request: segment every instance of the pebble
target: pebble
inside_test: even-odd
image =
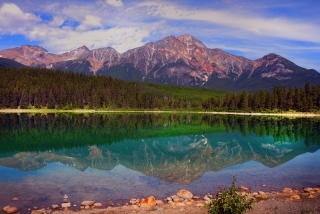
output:
[[[16,197],[13,197],[12,200],[13,201],[17,201],[20,200]]]
[[[94,204],[96,202],[94,201],[85,201],[81,202],[81,205],[86,206],[90,206]]]
[[[212,199],[210,198],[209,198],[206,194],[203,199],[206,201],[210,201]]]
[[[53,204],[50,206],[54,209],[60,208],[59,207],[59,205],[55,204]]]
[[[62,203],[61,206],[63,208],[67,208],[71,207],[71,206],[70,202],[66,202],[68,203]]]
[[[68,195],[65,194],[63,198],[66,199],[68,199]]]
[[[241,186],[240,189],[244,191],[248,191],[249,189],[249,188],[245,186]]]
[[[102,207],[102,203],[94,203],[93,206],[96,207]]]
[[[9,206],[5,206],[3,209],[4,212],[10,214],[16,213],[18,210],[18,208]]]
[[[162,200],[155,200],[156,204],[159,205],[163,205],[164,204]]]
[[[300,196],[296,194],[297,195],[293,195],[288,199],[293,200],[300,200]]]
[[[193,194],[189,191],[185,189],[183,189],[179,190],[176,194],[178,196],[185,199],[189,199],[193,197]]]

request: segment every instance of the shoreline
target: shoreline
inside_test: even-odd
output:
[[[152,196],[142,199],[133,198],[125,204],[119,204],[115,202],[110,203],[85,200],[81,202],[75,202],[66,195],[62,195],[60,203],[42,205],[39,207],[28,208],[27,211],[22,209],[17,206],[21,200],[14,197],[10,203],[1,208],[4,213],[23,213],[40,214],[45,213],[49,214],[72,213],[88,214],[117,213],[153,213],[153,212],[169,214],[182,213],[190,214],[197,213],[208,213],[206,206],[212,200],[214,200],[215,196],[214,194],[207,194],[203,196],[196,196],[187,190],[180,190],[175,194],[169,196],[165,199],[157,199]],[[253,209],[245,211],[248,214],[258,214],[263,213],[267,214],[282,213],[298,214],[303,213],[320,213],[320,187],[313,188],[307,187],[301,190],[290,188],[285,188],[279,192],[272,191],[270,192],[257,191],[252,193],[248,192],[249,188],[242,185],[239,189],[239,194],[254,199]],[[8,209],[17,210],[13,212],[7,212]],[[262,185],[264,188],[266,185]]]
[[[223,112],[211,111],[213,112],[205,111],[175,111],[167,110],[169,111],[161,110],[105,110],[83,109],[65,110],[47,109],[0,109],[0,113],[17,113],[15,114],[24,113],[75,113],[79,114],[88,113],[176,113],[187,114],[185,113],[194,114],[205,114],[228,115],[233,115],[256,116],[275,116],[296,117],[320,117],[320,113],[298,112],[275,113],[248,112]]]

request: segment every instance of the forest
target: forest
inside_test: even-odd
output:
[[[250,93],[246,91],[238,92],[226,92],[210,89],[191,87],[184,87],[168,85],[153,84],[138,82],[128,82],[110,77],[100,76],[89,76],[82,74],[42,68],[16,68],[0,67],[0,108],[23,109],[85,109],[108,110],[164,110],[187,111],[234,111],[257,112],[280,112],[287,111],[310,112],[319,112],[320,104],[320,85],[313,85],[306,83],[304,88],[277,86],[271,91],[263,89],[255,93]]]

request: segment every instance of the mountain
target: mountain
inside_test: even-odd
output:
[[[245,138],[239,133],[226,134],[210,134],[151,139],[128,140],[107,146],[91,146],[41,152],[19,152],[6,157],[0,157],[0,165],[18,169],[23,171],[32,170],[36,170],[43,167],[48,163],[53,162],[59,162],[73,167],[79,170],[83,171],[90,167],[102,170],[111,170],[119,165],[123,165],[133,170],[141,172],[146,175],[157,177],[168,183],[177,182],[181,184],[189,184],[198,179],[206,172],[211,171],[219,171],[227,167],[247,162],[251,160],[257,161],[269,167],[276,167],[288,161],[301,154],[308,152],[314,152],[318,150],[319,146],[306,147],[302,141],[293,143],[285,142],[279,142],[271,143],[261,138],[261,143],[253,142],[248,142],[248,139],[256,139],[255,136],[251,137],[250,135]]]
[[[259,59],[253,60],[230,54],[219,49],[212,49],[208,48],[199,40],[187,34],[177,37],[173,36],[169,36],[153,43],[148,43],[140,47],[129,50],[121,54],[112,48],[103,48],[91,50],[84,46],[66,53],[55,55],[38,46],[30,46],[26,45],[11,49],[0,51],[2,57],[9,58],[28,66],[44,66],[48,68],[58,69],[88,74],[106,75],[130,81],[140,81],[178,85],[203,87],[235,91],[245,89],[249,91],[255,91],[265,87],[269,91],[276,85],[303,87],[307,81],[313,84],[320,84],[320,75],[316,70],[302,68],[281,56],[271,53]]]
[[[26,66],[11,59],[3,58],[0,57],[0,67],[6,67],[19,68],[26,67]]]

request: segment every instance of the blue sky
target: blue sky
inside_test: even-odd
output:
[[[39,45],[54,53],[60,53],[72,50],[84,45],[91,49],[103,47],[112,47],[121,53],[133,48],[141,46],[148,42],[153,42],[170,35],[178,36],[185,34],[190,34],[199,39],[209,48],[219,48],[230,53],[246,57],[253,60],[261,57],[269,53],[275,53],[283,56],[301,66],[309,69],[313,68],[320,72],[320,1],[316,0],[258,0],[144,0],[59,0],[55,1],[33,0],[0,0],[0,50],[19,46],[23,44]]]

